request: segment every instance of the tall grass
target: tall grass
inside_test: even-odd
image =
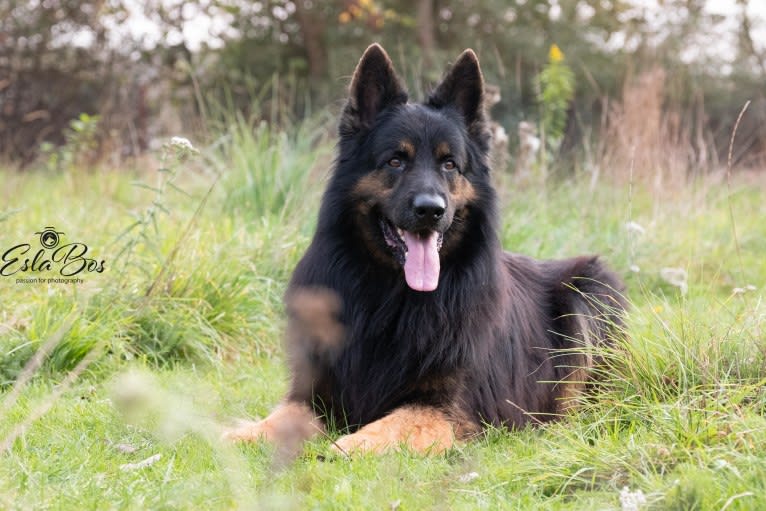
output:
[[[310,186],[320,176],[326,175],[330,165],[331,147],[326,126],[326,118],[309,119],[290,128],[276,128],[263,121],[247,120],[241,115],[235,114],[217,141],[211,158],[216,168],[225,176],[223,185],[226,195],[225,212],[247,215],[256,218],[272,218],[282,222],[295,215],[311,213],[305,206],[313,204],[311,197],[316,198],[317,188]]]

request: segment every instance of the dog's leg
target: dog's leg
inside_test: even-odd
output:
[[[278,406],[268,417],[260,421],[242,421],[237,425],[224,431],[223,438],[227,440],[252,442],[263,440],[273,443],[281,449],[286,448],[292,449],[298,447],[305,441],[325,431],[324,424],[307,404],[294,401],[288,401]]]
[[[445,413],[433,407],[412,405],[399,408],[382,418],[363,427],[357,432],[344,436],[337,440],[333,449],[344,454],[349,454],[355,452],[368,452],[381,453],[386,451],[403,447],[419,453],[430,454],[438,454],[450,448],[455,443],[455,435],[453,425]]]

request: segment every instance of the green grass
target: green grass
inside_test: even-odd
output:
[[[0,250],[33,238],[33,233],[51,224],[107,261],[107,272],[84,276],[81,286],[16,284],[14,278],[0,278],[0,442],[10,447],[0,454],[0,508],[5,509],[620,509],[620,490],[643,491],[649,509],[766,509],[766,346],[763,289],[766,278],[766,178],[736,179],[731,187],[709,180],[657,197],[641,189],[601,184],[591,191],[586,179],[547,184],[547,189],[516,189],[509,177],[497,176],[503,207],[502,239],[506,248],[541,258],[600,252],[628,282],[631,305],[627,342],[605,353],[604,381],[574,414],[555,424],[513,432],[491,430],[485,437],[432,459],[405,453],[348,460],[329,457],[329,440],[311,442],[297,461],[284,467],[267,445],[229,446],[218,443],[218,427],[231,418],[263,416],[280,400],[287,378],[281,346],[282,293],[290,272],[311,237],[320,192],[330,164],[332,142],[313,134],[317,127],[284,135],[241,123],[202,156],[183,163],[167,159],[137,171],[0,172]],[[659,276],[665,267],[683,268],[688,276],[685,294]],[[13,386],[34,354],[48,349],[26,386]],[[160,454],[159,460],[143,468],[120,468]],[[643,235],[624,227],[631,221],[643,226]]]

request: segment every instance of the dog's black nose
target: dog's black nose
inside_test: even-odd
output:
[[[436,194],[426,193],[422,193],[415,196],[413,203],[414,212],[419,219],[431,219],[438,220],[443,216],[446,208],[445,200],[440,196]]]

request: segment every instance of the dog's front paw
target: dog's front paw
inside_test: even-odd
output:
[[[232,427],[225,430],[222,436],[223,440],[253,442],[261,440],[276,444],[281,447],[286,446],[292,447],[301,445],[299,443],[325,431],[322,421],[316,417],[309,407],[302,403],[288,402],[279,406],[265,419],[258,421],[240,421]]]
[[[221,439],[227,441],[254,442],[261,440],[273,442],[276,436],[275,427],[267,420],[253,421],[245,420],[238,420],[236,424],[230,427],[225,427],[221,435]]]

